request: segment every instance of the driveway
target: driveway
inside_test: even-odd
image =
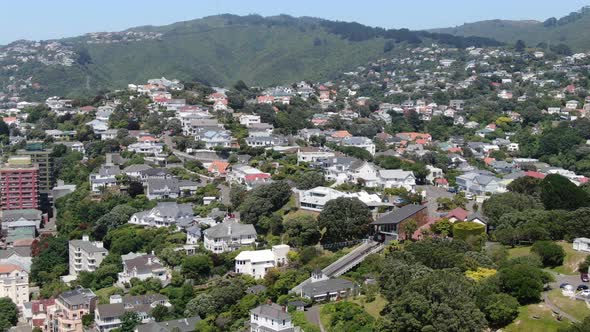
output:
[[[320,318],[320,311],[321,307],[319,305],[315,305],[308,309],[304,312],[306,319],[311,323],[319,327],[321,332],[322,332],[326,331],[322,325]]]

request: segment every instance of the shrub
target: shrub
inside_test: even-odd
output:
[[[476,237],[481,235],[485,233],[485,225],[473,222],[460,222],[454,224],[453,229],[453,235],[454,239],[458,240],[462,240],[467,242],[467,239],[471,237]]]
[[[563,248],[559,245],[553,242],[549,241],[538,241],[534,243],[530,251],[540,256],[542,263],[544,267],[553,267],[562,265],[565,257],[565,252]]]

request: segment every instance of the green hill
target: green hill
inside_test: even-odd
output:
[[[469,23],[456,27],[430,30],[430,31],[440,33],[446,33],[458,36],[476,36],[495,39],[506,43],[513,44],[519,39],[525,41],[526,45],[532,47],[538,46],[562,44],[568,45],[572,50],[579,51],[585,51],[590,50],[590,34],[586,33],[590,30],[590,7],[585,7],[580,10],[572,13],[559,19],[551,17],[543,22],[535,21],[520,21],[492,20]]]
[[[295,18],[289,16],[263,17],[255,15],[239,16],[225,14],[158,27],[148,26],[129,29],[122,33],[158,33],[160,37],[150,40],[90,43],[93,39],[88,35],[58,41],[76,52],[76,61],[72,66],[46,65],[34,61],[20,64],[18,69],[0,70],[0,84],[8,84],[7,77],[14,76],[18,79],[31,78],[30,82],[35,84],[34,94],[38,96],[57,95],[75,96],[92,94],[102,89],[123,88],[129,83],[140,83],[150,78],[165,76],[170,78],[204,81],[213,84],[230,84],[241,79],[252,85],[262,85],[286,83],[304,79],[319,80],[334,78],[342,70],[348,71],[410,45],[435,42],[460,47],[476,45],[500,45],[497,41],[480,38],[465,38],[419,31],[413,32],[405,29],[389,30],[369,27],[356,23],[337,22],[305,17]]]

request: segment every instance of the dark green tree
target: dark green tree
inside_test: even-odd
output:
[[[342,197],[329,201],[325,205],[318,218],[318,224],[321,230],[325,228],[326,231],[321,240],[324,243],[331,243],[359,239],[367,236],[370,224],[372,220],[371,212],[367,206],[359,200],[355,198],[349,198]]]
[[[540,256],[542,263],[544,267],[554,267],[562,265],[565,257],[565,252],[563,248],[559,245],[551,241],[536,241],[531,248],[531,252],[536,254]]]
[[[574,210],[581,207],[585,207],[590,205],[590,195],[581,188],[577,186],[565,177],[557,174],[550,174],[545,177],[541,183],[541,192],[540,197],[546,209],[551,210],[561,209],[568,210]]]

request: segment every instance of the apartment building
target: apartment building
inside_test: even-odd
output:
[[[22,306],[24,303],[29,301],[29,275],[26,270],[16,265],[10,264],[0,264],[0,298],[7,297],[11,299],[17,306]]]
[[[265,277],[267,271],[273,268],[278,267],[287,263],[287,255],[290,249],[289,245],[275,245],[271,249],[251,251],[241,251],[235,259],[235,272],[250,275],[256,279],[260,279]]]
[[[104,247],[102,242],[98,241],[90,241],[88,235],[84,235],[82,240],[73,240],[69,241],[69,272],[71,277],[76,278],[80,272],[84,271],[89,272],[95,271],[100,265],[104,258],[108,255],[108,251]]]
[[[99,298],[89,289],[81,288],[77,288],[60,294],[56,300],[54,305],[48,308],[46,324],[44,326],[44,332],[84,332],[82,320],[82,316],[94,313]]]
[[[29,209],[39,209],[39,171],[38,167],[32,164],[29,156],[16,156],[10,158],[6,164],[0,168],[0,210]]]

